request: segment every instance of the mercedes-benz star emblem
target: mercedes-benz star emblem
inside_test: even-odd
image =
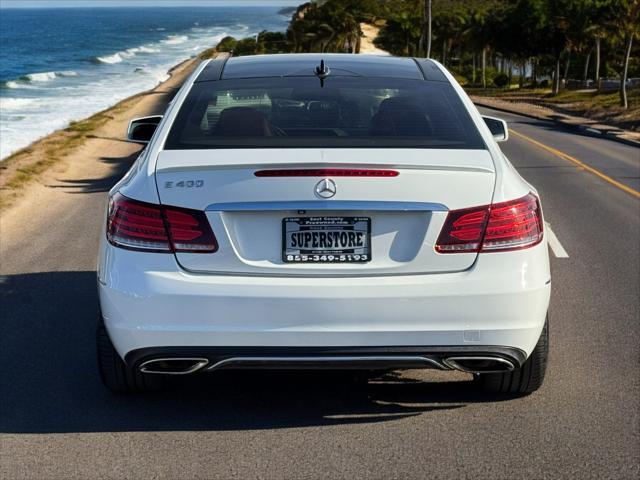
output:
[[[318,197],[326,199],[332,197],[336,194],[337,190],[336,184],[333,180],[325,178],[316,184],[315,188],[315,192]]]

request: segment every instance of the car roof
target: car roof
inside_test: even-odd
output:
[[[328,54],[313,53],[309,54],[281,54],[218,58],[211,61],[202,71],[195,82],[236,79],[295,76],[315,76],[314,70],[324,61],[325,66],[329,68],[332,76],[385,77],[424,80],[447,81],[446,77],[434,62],[428,59],[421,59],[376,55],[348,54]]]

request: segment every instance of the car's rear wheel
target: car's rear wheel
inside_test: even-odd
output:
[[[97,348],[98,366],[102,382],[110,390],[116,392],[137,392],[156,391],[161,389],[164,385],[164,379],[161,375],[145,374],[133,369],[128,368],[115,349],[109,337],[100,314],[99,316],[96,336]]]
[[[522,367],[508,372],[480,374],[476,376],[476,382],[482,390],[489,392],[509,394],[529,394],[539,389],[543,383],[546,371],[548,356],[549,339],[548,326],[548,318],[547,318],[536,347]]]

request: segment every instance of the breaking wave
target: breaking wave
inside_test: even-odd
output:
[[[169,45],[176,45],[184,43],[188,41],[189,37],[185,35],[170,35],[172,36],[168,36],[165,40],[162,40],[162,43]]]
[[[95,61],[98,63],[110,64],[114,64],[119,63],[123,61],[123,59],[120,53],[114,53],[116,54],[100,57],[95,57]]]
[[[159,51],[160,50],[149,47],[145,46],[140,46],[130,50],[137,52],[135,53],[158,53]]]
[[[14,81],[2,81],[4,82],[0,82],[0,87],[3,88],[7,88],[11,89],[20,88],[20,84],[18,82]]]
[[[127,97],[149,89],[168,78],[171,67],[205,49],[215,46],[223,36],[232,35],[237,38],[265,28],[269,30],[286,29],[286,20],[275,14],[267,17],[244,8],[239,10],[240,20],[224,16],[203,20],[196,11],[188,24],[180,18],[173,19],[168,17],[159,25],[143,18],[139,29],[124,29],[112,43],[110,38],[93,45],[61,24],[55,34],[69,44],[75,56],[62,49],[48,50],[47,40],[36,42],[42,36],[33,34],[34,49],[17,58],[18,63],[0,78],[0,162],[8,155],[56,129],[66,127],[70,121],[81,119],[110,106]],[[108,20],[115,22],[112,28],[118,28],[120,19]],[[97,25],[106,20],[96,17]],[[95,51],[96,45],[103,48]]]
[[[78,76],[77,72],[69,70],[70,71],[50,72],[31,73],[20,77],[19,79],[8,81],[0,82],[0,87],[3,88],[15,89],[22,88],[36,88],[34,87],[29,87],[30,84],[48,82],[60,77],[73,77]]]
[[[70,71],[49,72],[33,73],[25,75],[19,79],[28,82],[45,82],[53,80],[58,77],[73,77],[78,76],[77,72],[69,70]]]
[[[34,73],[25,75],[22,79],[27,81],[38,82],[44,82],[52,80],[56,78],[56,72],[44,72],[42,73]]]

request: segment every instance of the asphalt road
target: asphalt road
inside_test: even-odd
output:
[[[522,174],[540,190],[547,219],[569,258],[552,257],[551,358],[546,382],[539,392],[524,398],[503,399],[474,393],[465,375],[426,371],[389,375],[367,382],[324,374],[250,373],[212,376],[180,383],[174,391],[154,395],[116,396],[102,388],[95,368],[94,335],[97,296],[94,269],[99,226],[108,187],[126,168],[133,157],[111,155],[112,175],[61,188],[65,207],[52,206],[24,220],[24,241],[2,244],[0,288],[0,478],[18,478],[400,478],[639,478],[640,464],[640,200],[586,170],[515,134],[502,148]],[[513,130],[568,154],[633,188],[640,189],[640,149],[567,132],[555,125],[518,116],[492,112],[510,121]]]

